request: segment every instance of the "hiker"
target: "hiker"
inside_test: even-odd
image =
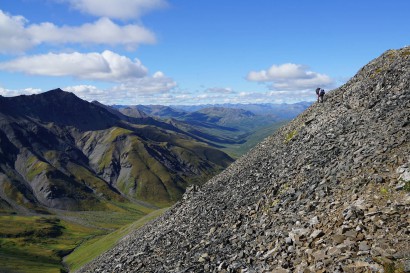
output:
[[[317,88],[316,88],[317,102],[319,102],[319,96],[321,88],[319,87]]]
[[[319,93],[318,100],[319,102],[323,103],[324,99],[325,92],[324,89],[321,89]]]

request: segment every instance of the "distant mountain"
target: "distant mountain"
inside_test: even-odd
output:
[[[112,107],[118,110],[122,113],[129,116],[133,116],[133,115],[132,111],[136,111],[135,112],[147,114],[152,117],[165,118],[179,118],[185,116],[187,113],[184,111],[178,110],[171,107],[159,105],[147,105],[149,106],[141,105],[136,105],[132,106],[124,105],[113,105]]]
[[[233,161],[229,156],[218,150],[196,140],[171,124],[158,121],[148,117],[131,118],[98,103],[90,103],[82,100],[71,93],[57,89],[37,95],[12,97],[0,97],[0,207],[5,211],[43,210],[49,208],[55,208],[67,210],[104,209],[111,202],[124,201],[135,199],[161,206],[170,204],[179,199],[188,185],[199,184],[228,166]]]
[[[236,157],[247,151],[260,141],[271,134],[282,125],[300,113],[310,105],[310,103],[299,103],[297,104],[231,104],[188,106],[137,105],[133,106],[115,105],[112,107],[126,115],[133,116],[128,109],[135,109],[135,111],[141,111],[155,118],[160,119],[185,132],[189,133],[192,137],[220,148]]]
[[[255,115],[259,115],[266,116],[266,115],[273,116],[280,119],[292,119],[309,107],[313,102],[297,102],[299,103],[289,104],[285,103],[279,104],[266,103],[240,104],[218,104],[208,105],[210,104],[202,105],[177,105],[169,106],[177,110],[189,112],[194,112],[199,111],[203,109],[215,107],[221,108],[225,108],[240,109],[254,113]]]
[[[121,119],[124,120],[130,121],[129,117],[139,119],[144,119],[149,117],[148,115],[141,111],[135,108],[127,107],[124,108],[124,113],[113,107],[105,105],[97,101],[92,101],[92,103],[107,110],[109,112]]]
[[[240,121],[244,119],[252,118],[256,116],[254,113],[241,109],[228,108],[220,107],[210,107],[208,108],[204,108],[198,111],[190,113],[186,115],[185,120],[198,121],[217,123],[218,125],[222,125],[234,123]]]

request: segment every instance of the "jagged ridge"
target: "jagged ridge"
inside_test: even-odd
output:
[[[297,118],[260,144],[202,187],[194,187],[184,195],[183,200],[175,205],[165,215],[123,239],[119,245],[83,268],[82,272],[383,272],[386,267],[409,272],[410,232],[409,228],[410,130],[410,46],[399,50],[390,50],[364,67],[345,85],[329,93],[324,104],[314,104]]]

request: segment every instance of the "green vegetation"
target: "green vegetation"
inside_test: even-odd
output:
[[[406,181],[408,182],[405,182],[404,189],[405,191],[410,192],[410,181]]]
[[[155,211],[143,217],[139,220],[133,223],[127,225],[109,234],[103,236],[99,236],[92,239],[82,244],[78,247],[64,259],[65,263],[69,267],[70,271],[75,271],[79,269],[84,265],[92,260],[104,252],[110,249],[122,238],[131,232],[139,228],[151,220],[159,216],[168,209],[166,208],[159,210]]]
[[[223,145],[226,147],[221,149],[223,151],[230,155],[230,156],[234,158],[238,158],[239,157],[247,152],[257,144],[259,143],[264,139],[270,136],[279,128],[283,125],[287,123],[288,122],[282,122],[262,128],[261,128],[246,137],[246,142],[241,144],[229,144]]]
[[[408,49],[407,49],[403,51],[402,50],[401,55],[403,57],[410,56],[410,50]]]
[[[107,138],[106,138],[105,142],[110,143],[114,141],[117,137],[124,135],[128,135],[134,133],[130,130],[118,127],[113,127],[115,128],[111,129],[110,133],[109,133]]]
[[[37,159],[37,158],[33,156],[29,158],[27,162],[27,178],[29,181],[33,180],[36,176],[40,174],[44,171],[50,170],[53,168],[47,163]]]
[[[292,131],[286,134],[285,139],[285,141],[283,142],[287,143],[293,139],[297,134],[297,131],[295,130]]]
[[[376,69],[375,72],[376,73],[378,74],[379,73],[383,71],[383,68],[380,67]]]
[[[108,211],[70,211],[62,212],[58,215],[36,216],[0,216],[0,272],[41,272],[51,273],[68,271],[63,264],[63,258],[79,246],[87,246],[95,242],[94,248],[98,253],[89,253],[87,257],[92,259],[113,245],[117,240],[128,232],[141,226],[149,220],[159,215],[163,210],[158,211],[142,204],[133,204],[113,201],[107,204]],[[74,265],[80,266],[89,260],[82,262],[73,257],[68,260]],[[113,232],[110,237],[104,236]],[[87,251],[93,251],[90,247]],[[97,243],[99,239],[103,240]]]
[[[389,194],[389,192],[387,188],[383,187],[380,188],[380,193],[385,196]]]
[[[382,257],[373,257],[374,261],[382,265],[385,273],[405,273],[404,266],[401,262],[395,262],[386,258]]]
[[[89,187],[97,192],[102,193],[107,199],[111,200],[124,201],[124,199],[121,195],[117,194],[111,190],[106,182],[94,174],[89,170],[84,167],[71,162],[69,162],[66,167],[73,176],[79,181],[81,181]]]
[[[71,251],[82,241],[91,235],[95,235],[102,232],[97,230],[89,228],[52,217],[14,216],[0,216],[0,271],[25,272],[60,272],[65,270],[62,264],[62,257]]]

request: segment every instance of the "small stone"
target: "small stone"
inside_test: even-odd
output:
[[[333,241],[335,244],[339,244],[343,243],[346,238],[346,236],[344,235],[338,234],[333,236]]]
[[[200,262],[204,262],[208,260],[209,260],[209,254],[207,253],[203,253],[198,260]]]
[[[354,230],[350,230],[346,232],[345,231],[344,235],[351,238],[356,238],[357,234],[358,233]]]
[[[313,226],[318,224],[319,222],[319,220],[317,216],[314,217],[309,220],[309,224]]]
[[[373,178],[376,183],[383,183],[384,182],[384,178],[379,175],[375,175],[374,178]]]
[[[360,242],[359,246],[359,250],[362,251],[369,251],[370,249],[370,248],[367,243],[368,242],[362,241],[364,242]]]
[[[271,273],[289,273],[289,270],[285,269],[281,267],[279,267],[273,270],[272,271]]]
[[[341,252],[340,248],[334,247],[330,247],[327,252],[327,255],[331,256],[335,256],[340,254]]]
[[[407,259],[403,261],[404,268],[404,272],[409,273],[410,271],[410,259]]]
[[[406,183],[403,182],[399,183],[397,186],[396,184],[395,190],[398,191],[403,190],[405,186],[405,184]]]
[[[324,232],[321,230],[315,230],[311,233],[310,238],[314,239],[320,237],[324,235]]]
[[[316,261],[320,261],[326,258],[326,255],[324,251],[323,250],[319,250],[315,252],[311,255],[315,258]]]

